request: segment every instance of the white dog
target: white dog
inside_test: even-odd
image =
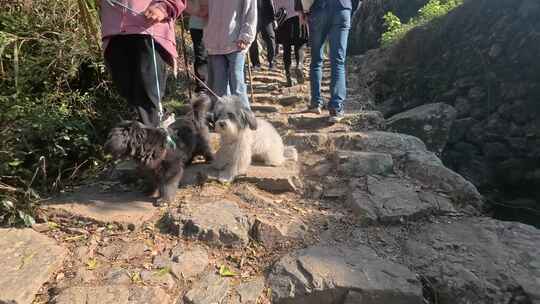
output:
[[[223,182],[232,182],[236,176],[245,174],[253,159],[260,161],[267,165],[274,166],[281,166],[285,160],[284,153],[284,145],[280,136],[274,127],[268,122],[255,116],[251,110],[245,107],[237,96],[226,96],[217,101],[214,110],[214,115],[215,129],[220,135],[220,147],[215,156],[213,164],[213,168],[218,170],[218,179]]]

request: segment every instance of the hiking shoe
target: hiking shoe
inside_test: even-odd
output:
[[[305,112],[305,113],[309,113],[318,114],[318,115],[322,114],[322,107],[318,106],[310,106]]]
[[[343,111],[337,111],[333,109],[332,109],[328,112],[330,112],[329,121],[331,123],[338,123],[343,120],[344,116],[344,115]]]

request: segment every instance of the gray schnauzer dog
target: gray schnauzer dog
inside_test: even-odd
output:
[[[186,113],[167,127],[167,131],[161,128],[150,127],[136,121],[123,121],[111,130],[105,145],[105,151],[109,152],[116,159],[133,159],[141,170],[150,177],[152,181],[149,193],[152,198],[159,198],[156,202],[157,206],[162,202],[171,202],[174,198],[177,189],[184,172],[184,167],[191,163],[195,156],[203,156],[207,162],[212,161],[213,157],[209,143],[209,132],[206,119],[210,100],[206,95],[193,99]],[[174,144],[169,143],[172,137]]]
[[[276,130],[268,121],[255,117],[254,113],[249,109],[242,105],[240,98],[236,96],[226,96],[218,100],[214,107],[214,125],[215,129],[220,135],[220,147],[216,154],[212,167],[218,171],[216,178],[222,182],[232,182],[236,176],[246,174],[248,168],[253,160],[260,161],[267,165],[274,166],[280,166],[285,161],[284,152],[284,145],[280,136]]]

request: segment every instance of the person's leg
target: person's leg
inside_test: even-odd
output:
[[[319,109],[323,107],[323,100],[321,94],[322,71],[323,57],[323,46],[329,31],[328,12],[322,9],[318,9],[313,12],[309,18],[309,32],[311,47],[310,81],[311,93],[311,107],[319,112]]]
[[[207,81],[207,77],[208,73],[207,68],[207,56],[205,48],[202,40],[203,36],[203,29],[190,29],[190,34],[193,42],[194,56],[194,67],[195,75],[201,80],[206,83]],[[204,90],[203,85],[196,80],[196,91],[200,91]]]
[[[241,52],[236,52],[229,54],[225,55],[229,64],[229,68],[228,75],[230,90],[232,95],[236,95],[240,97],[247,108],[250,108],[250,106],[247,94],[247,87],[245,82],[244,75],[245,54]]]
[[[272,22],[265,24],[261,30],[261,34],[264,41],[265,41],[269,66],[269,68],[273,68],[274,59],[275,55],[275,49],[276,47],[275,38],[276,40]]]
[[[104,56],[107,68],[111,74],[112,81],[118,92],[131,106],[136,107],[135,101],[133,97],[134,90],[133,90],[136,72],[136,65],[134,64],[136,60],[132,50],[134,46],[131,39],[127,39],[129,36],[122,36],[118,35],[111,38],[105,51]]]
[[[258,38],[257,40],[258,35],[258,33],[255,37],[255,38],[249,49],[249,54],[252,67],[258,68],[260,65],[258,43]]]
[[[347,42],[350,26],[351,10],[343,9],[334,12],[332,20],[332,25],[329,37],[330,43],[331,80],[330,93],[331,91],[331,99],[329,103],[329,108],[332,112],[341,113],[343,110],[343,104],[346,98],[346,92],[345,66]]]
[[[292,63],[291,56],[291,45],[289,44],[284,44],[284,53],[283,58],[286,76],[287,82],[287,86],[291,87],[293,85],[291,75],[291,61]]]
[[[298,83],[303,84],[305,81],[303,68],[304,64],[305,52],[305,43],[296,43],[294,49],[295,47],[295,57],[297,66],[296,67],[296,76]]]
[[[139,86],[144,92],[138,92],[134,98],[138,100],[138,110],[144,123],[155,127],[159,126],[160,120],[158,108],[161,101],[165,93],[167,76],[166,69],[166,63],[165,59],[168,55],[166,51],[157,43],[152,44],[153,38],[149,36],[136,36],[137,46],[134,50],[138,56],[139,70],[137,77],[140,82]]]
[[[228,79],[228,74],[229,64],[226,55],[209,55],[208,58],[209,65],[209,69],[211,72],[210,80],[211,78],[210,89],[218,96],[223,96],[227,95]]]

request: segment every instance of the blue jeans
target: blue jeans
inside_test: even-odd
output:
[[[244,72],[245,54],[241,52],[235,52],[230,54],[220,55],[208,55],[209,69],[209,86],[219,97],[230,94],[239,96],[246,107],[250,108],[247,92],[247,88],[244,77]]]
[[[345,62],[346,58],[347,41],[350,29],[351,15],[351,10],[332,6],[321,9],[315,9],[309,17],[309,28],[311,52],[310,79],[311,77],[311,105],[314,107],[323,107],[323,100],[321,94],[322,69],[323,59],[323,46],[327,38],[329,39],[331,71],[331,82],[330,86],[331,98],[328,105],[329,109],[339,112],[343,112],[343,104],[346,98]]]

